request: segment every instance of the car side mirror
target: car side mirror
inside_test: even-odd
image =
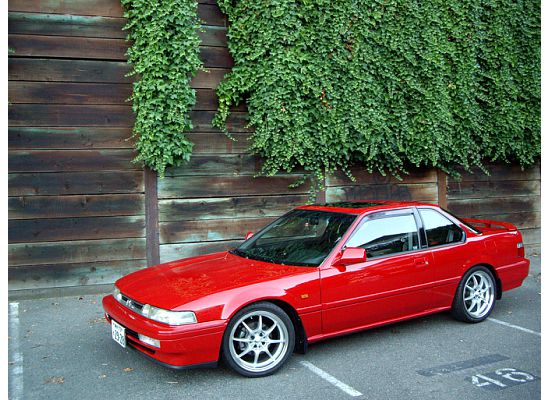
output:
[[[346,247],[343,251],[338,264],[343,265],[350,265],[359,263],[367,261],[367,256],[365,248],[355,247]]]
[[[251,238],[254,234],[252,231],[248,231],[245,236],[245,240],[247,240]]]

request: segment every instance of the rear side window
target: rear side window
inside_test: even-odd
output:
[[[367,253],[367,257],[375,257],[405,252],[419,249],[417,227],[413,214],[367,220],[359,228],[345,245],[349,247],[361,247],[365,249]]]
[[[420,214],[423,222],[429,247],[431,247],[460,242],[463,240],[464,232],[447,218],[435,210],[431,209],[419,209]]]

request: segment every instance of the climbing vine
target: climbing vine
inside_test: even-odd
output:
[[[124,15],[127,19],[128,40],[132,43],[128,51],[128,62],[134,67],[130,75],[137,75],[138,79],[133,84],[132,104],[135,115],[134,134],[136,138],[137,162],[142,162],[163,176],[167,166],[177,165],[185,160],[189,160],[193,145],[183,133],[192,129],[192,123],[189,112],[195,103],[195,92],[190,86],[190,80],[200,67],[199,50],[200,40],[197,31],[200,25],[197,13],[197,0],[121,0],[125,10]]]
[[[236,65],[218,87],[219,108],[213,124],[224,130],[231,106],[246,101],[249,113],[249,123],[254,129],[250,150],[264,158],[262,173],[267,175],[304,169],[320,189],[325,175],[341,170],[350,175],[350,166],[358,163],[370,171],[376,170],[398,176],[411,166],[429,165],[452,173],[457,165],[466,167],[481,166],[488,161],[519,162],[522,166],[531,165],[540,154],[540,2],[525,0],[341,0],[218,0],[220,7],[229,17],[229,48]]]

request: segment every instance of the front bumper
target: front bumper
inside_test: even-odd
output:
[[[113,319],[126,328],[126,334],[127,344],[152,359],[166,366],[175,368],[188,367],[200,364],[212,365],[218,361],[222,339],[227,322],[223,320],[205,322],[179,326],[171,326],[148,319],[127,308],[114,299],[111,294],[103,298],[103,306],[108,323]],[[139,340],[138,333],[160,340],[160,348],[152,346]]]

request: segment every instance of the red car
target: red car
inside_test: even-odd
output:
[[[102,299],[106,317],[112,327],[112,337],[122,346],[130,346],[165,366],[183,368],[217,364],[220,357],[232,368],[242,375],[256,377],[271,374],[281,367],[293,351],[305,352],[308,345],[323,339],[447,310],[459,320],[475,323],[486,319],[503,292],[520,286],[529,273],[529,261],[525,258],[521,234],[513,224],[480,220],[462,220],[432,204],[378,201],[303,206],[290,211],[254,235],[249,233],[246,240],[234,250],[179,260],[140,270],[117,280],[113,294]]]

